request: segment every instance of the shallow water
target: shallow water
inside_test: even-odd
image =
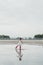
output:
[[[19,58],[17,57],[18,55],[15,50],[15,48],[16,44],[11,44],[7,45],[3,44],[1,45],[0,43],[0,65],[43,65],[43,47],[41,46],[34,45],[30,45],[26,44],[28,45],[24,44],[22,46],[22,55],[23,53],[22,61],[19,61]]]

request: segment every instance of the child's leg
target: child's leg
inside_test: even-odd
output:
[[[18,46],[17,44],[16,49]]]

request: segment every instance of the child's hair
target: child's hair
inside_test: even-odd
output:
[[[22,38],[19,39],[22,40]]]

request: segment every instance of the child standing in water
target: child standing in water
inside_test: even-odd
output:
[[[17,52],[19,56],[18,55],[20,62],[21,60],[22,55],[21,52],[21,47],[22,43],[21,39],[23,38],[20,38],[18,45],[16,47],[16,52]],[[19,47],[19,52],[18,50]]]
[[[16,48],[20,47],[19,50],[21,47],[22,43],[21,39],[23,38],[20,38],[20,39],[17,46],[16,47]]]

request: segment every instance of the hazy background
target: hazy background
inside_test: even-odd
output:
[[[27,36],[32,37],[33,35],[38,34],[42,34],[43,32],[43,0],[0,0],[0,34],[10,35],[11,37],[18,36],[24,36],[22,37]]]

